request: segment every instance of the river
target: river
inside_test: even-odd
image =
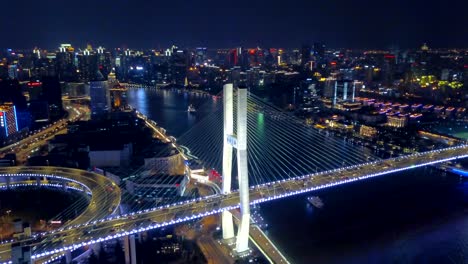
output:
[[[267,232],[270,237],[293,263],[456,263],[468,263],[468,184],[456,176],[443,174],[431,168],[422,168],[407,172],[400,173],[338,187],[316,193],[324,201],[324,207],[318,210],[307,204],[305,195],[274,201],[260,206],[262,213],[270,227]],[[220,102],[220,98],[168,91],[159,91],[139,89],[132,89],[127,92],[130,104],[166,129],[168,133],[176,137],[182,135]],[[186,113],[190,103],[199,109],[195,115]]]

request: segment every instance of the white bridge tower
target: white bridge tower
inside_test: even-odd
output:
[[[222,173],[223,177],[223,183],[222,190],[224,194],[231,192],[232,169],[232,158],[233,148],[237,149],[237,161],[240,201],[241,216],[236,243],[236,252],[241,253],[249,250],[248,246],[250,222],[250,212],[249,191],[248,174],[247,151],[247,88],[237,88],[237,134],[233,135],[233,84],[226,84],[223,89],[224,117],[224,136]],[[232,214],[228,211],[222,212],[222,219],[223,239],[228,240],[234,239],[234,231]]]

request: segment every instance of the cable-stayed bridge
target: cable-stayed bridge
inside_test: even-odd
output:
[[[111,239],[190,220],[239,208],[242,195],[247,205],[255,204],[315,190],[367,179],[373,177],[456,159],[468,157],[468,145],[459,146],[384,160],[380,160],[364,149],[358,148],[324,133],[305,126],[298,120],[266,104],[252,95],[244,94],[244,107],[234,103],[240,93],[232,92],[231,110],[226,111],[226,101],[223,108],[215,111],[196,125],[188,132],[178,139],[178,143],[182,144],[190,149],[192,158],[197,158],[205,163],[205,166],[223,172],[223,177],[234,171],[242,171],[231,160],[232,168],[229,173],[225,170],[226,153],[235,149],[246,150],[248,179],[247,189],[229,188],[223,180],[223,194],[176,202],[154,208],[140,208],[136,205],[131,213],[86,221],[78,224],[66,226],[57,230],[39,235],[18,242],[22,247],[32,247],[32,258],[36,259]],[[9,259],[11,243],[6,243],[0,246],[1,260]],[[246,133],[246,148],[241,147],[238,141],[242,133]],[[233,124],[226,126],[226,112]],[[242,122],[247,129],[243,132],[239,128]],[[242,172],[233,177],[242,178]],[[241,245],[239,251],[245,250],[245,245]],[[223,229],[228,221],[223,220]],[[239,114],[247,117],[243,121]],[[237,155],[237,161],[243,158]],[[134,174],[145,171],[141,169]],[[124,194],[122,201],[127,199]]]

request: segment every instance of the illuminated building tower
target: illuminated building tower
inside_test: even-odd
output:
[[[172,80],[177,84],[183,87],[187,73],[189,57],[187,52],[183,50],[173,49],[173,52],[171,56],[170,65],[170,72]]]
[[[90,50],[84,50],[83,53],[79,54],[78,57],[78,70],[80,75],[80,79],[83,81],[90,81],[98,70],[98,63],[96,54],[91,53]]]
[[[36,46],[36,49],[35,47],[33,51],[34,57],[34,58],[39,59],[41,59],[41,53],[40,48],[39,50]]]
[[[98,67],[101,72],[102,72],[104,76],[108,75],[111,72],[112,68],[112,58],[111,53],[106,51],[103,47],[99,47],[97,50],[97,55],[96,53],[97,59]]]
[[[233,49],[229,51],[228,58],[229,66],[231,67],[238,66],[239,64],[239,52],[240,52],[243,50],[240,48],[236,49]]]
[[[122,52],[119,61],[116,60],[117,72],[117,77],[118,75],[120,81],[124,81],[128,80],[130,67],[131,67],[132,59],[135,57],[133,51],[127,49]]]
[[[396,61],[396,56],[393,54],[385,54],[384,57],[383,72],[383,76],[384,84],[389,86],[392,84],[393,80],[394,73],[395,69]]]
[[[29,82],[27,85],[27,89],[29,96],[29,101],[41,100],[40,99],[40,97],[42,93],[42,83],[38,81],[33,81],[35,82]]]
[[[10,79],[18,79],[18,67],[15,63],[14,65],[8,65],[8,75]]]
[[[1,105],[0,106],[0,136],[4,138],[5,138],[17,132],[18,130],[16,107],[11,103],[5,103]]]
[[[74,62],[75,58],[74,49],[70,44],[61,44],[59,50],[56,54],[56,71],[58,76],[60,80],[65,81],[75,81],[77,76],[75,67]]]
[[[50,121],[49,105],[47,101],[48,100],[44,100],[43,92],[42,83],[38,81],[34,81],[27,84],[27,89],[29,96],[28,109],[28,113],[30,113],[33,122],[39,122],[37,123],[46,122]]]
[[[108,77],[108,81],[109,87],[113,87],[115,85],[119,83],[120,82],[116,79],[116,75],[114,71],[113,70],[109,73]]]
[[[110,89],[111,105],[111,110],[114,111],[119,111],[126,110],[130,107],[128,107],[127,98],[127,88],[118,84],[116,84]]]
[[[244,54],[244,61],[243,66],[246,70],[248,68],[257,66],[259,64],[258,61],[258,57],[259,50],[257,49],[248,49],[248,52]]]
[[[207,48],[205,47],[198,47],[200,48],[196,48],[195,55],[195,64],[198,65],[202,65],[206,62],[207,58]]]
[[[429,48],[425,42],[421,47],[421,49],[420,47],[421,51],[425,52],[429,51]]]
[[[334,77],[330,77],[325,81],[324,94],[323,92],[324,97],[331,99],[333,107],[340,101],[350,101],[354,102],[354,100],[356,93],[356,84],[360,84],[349,80],[338,80]]]
[[[89,81],[91,102],[90,102],[92,118],[96,118],[103,117],[110,111],[110,93],[108,83],[98,70],[93,78],[90,82]]]

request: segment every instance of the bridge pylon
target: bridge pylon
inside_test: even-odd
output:
[[[224,122],[224,135],[223,152],[222,175],[223,179],[222,186],[222,190],[223,194],[227,194],[231,192],[232,170],[232,158],[233,146],[228,142],[229,136],[233,135],[233,84],[226,84],[223,88],[223,104],[224,114],[223,118]],[[228,211],[224,211],[222,214],[222,227],[223,239],[228,240],[234,240],[234,232],[233,219],[232,214]]]
[[[223,98],[224,106],[224,134],[223,157],[223,193],[231,193],[232,167],[232,152],[235,147],[237,154],[237,161],[240,201],[241,218],[238,230],[235,249],[237,253],[242,253],[249,250],[248,246],[250,222],[250,210],[249,191],[248,172],[247,149],[247,88],[237,88],[237,132],[235,136],[233,133],[233,84],[226,84],[224,87],[224,94]],[[228,240],[234,238],[233,220],[231,212],[223,212],[222,216],[223,238]]]

